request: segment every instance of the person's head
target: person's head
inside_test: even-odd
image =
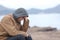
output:
[[[28,17],[28,15],[27,11],[23,8],[20,8],[16,10],[13,14],[14,19],[18,21],[19,22],[25,18],[26,17]]]

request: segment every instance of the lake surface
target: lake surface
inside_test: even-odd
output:
[[[33,15],[29,15],[30,22],[30,26],[34,26],[45,27],[49,26],[53,27],[57,27],[55,28],[60,29],[60,14],[31,14]],[[0,19],[4,18],[2,17],[4,16],[0,16]]]

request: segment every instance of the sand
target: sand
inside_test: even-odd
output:
[[[36,27],[38,28],[34,27],[36,28],[31,28],[28,30],[31,35],[33,39],[34,40],[60,40],[60,30],[50,31],[37,31],[41,29],[41,28]]]

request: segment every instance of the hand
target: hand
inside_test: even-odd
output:
[[[27,33],[26,32],[24,36],[27,37],[30,35]]]
[[[28,36],[31,36],[31,33],[26,33],[28,38]]]
[[[27,22],[28,18],[29,17],[24,17],[24,21],[25,19]]]

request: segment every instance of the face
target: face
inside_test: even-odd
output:
[[[17,21],[20,22],[22,20],[24,20],[28,18],[25,16],[23,17],[21,17],[17,18]]]
[[[17,18],[17,21],[19,22],[24,19],[24,17],[21,17]]]

